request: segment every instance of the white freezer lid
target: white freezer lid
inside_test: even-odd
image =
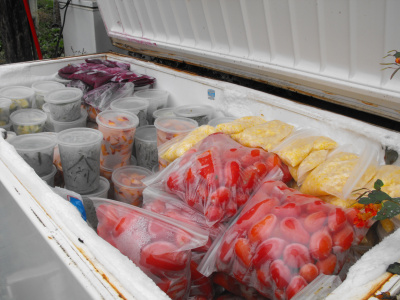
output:
[[[400,22],[397,11],[400,11],[400,2],[392,0],[343,0],[339,1],[317,0],[228,0],[122,0],[97,0],[108,35],[116,46],[136,52],[187,62],[280,86],[342,105],[400,121],[400,72],[391,79],[394,69],[381,70],[384,66],[380,63],[394,63],[386,67],[400,68],[393,56],[384,58],[389,50],[400,49],[400,39],[397,32]]]

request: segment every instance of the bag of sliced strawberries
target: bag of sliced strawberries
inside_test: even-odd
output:
[[[343,208],[326,203],[316,197],[303,194],[296,190],[290,188],[280,181],[264,181],[226,231],[220,238],[215,241],[199,266],[198,271],[207,277],[214,272],[222,272],[227,274],[242,283],[254,288],[265,297],[272,299],[290,299],[298,292],[309,284],[321,273],[329,275],[338,273],[342,267],[351,246],[360,243],[369,228],[373,223],[372,219],[362,223],[358,222],[362,210],[353,208]]]

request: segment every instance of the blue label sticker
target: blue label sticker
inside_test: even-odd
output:
[[[211,100],[215,100],[215,90],[211,89],[208,89],[208,99]]]
[[[80,213],[82,217],[85,221],[87,220],[86,216],[86,212],[85,211],[84,206],[81,200],[70,196],[67,196],[67,197],[71,204],[72,204],[77,208]]]

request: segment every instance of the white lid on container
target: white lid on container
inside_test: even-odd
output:
[[[64,87],[64,88],[56,90],[51,91],[47,94],[45,96],[45,102],[53,104],[66,104],[78,101],[79,100],[80,101],[83,95],[83,93],[81,89],[70,87]]]
[[[75,146],[86,146],[94,144],[101,141],[103,138],[103,133],[98,130],[89,128],[81,127],[73,128],[64,130],[58,133],[57,134],[57,143],[62,145]]]
[[[1,89],[0,90],[0,97],[4,97],[9,98],[14,100],[19,99],[25,99],[34,96],[35,92],[32,88],[23,86],[8,86],[10,87],[5,87]]]
[[[91,192],[88,194],[81,194],[82,196],[86,198],[93,197],[99,197],[99,196],[104,194],[107,193],[110,188],[110,182],[104,177],[100,176],[99,179],[99,186],[95,191]]]
[[[0,98],[0,108],[4,108],[8,107],[9,108],[12,103],[12,101],[10,99],[6,98]]]
[[[16,150],[20,150],[26,152],[38,152],[42,150],[50,148],[54,148],[56,144],[56,140],[55,137],[46,134],[40,133],[36,133],[32,134],[28,134],[22,135],[17,136],[9,142],[14,146]]]
[[[96,120],[97,124],[108,128],[115,129],[125,129],[136,128],[139,123],[138,117],[134,114],[129,112],[121,111],[106,110],[102,112],[97,115]]]
[[[32,109],[28,108],[26,109],[21,109],[14,112],[10,115],[11,122],[14,124],[23,125],[31,125],[40,124],[45,122],[47,118],[47,114],[43,111],[39,109]]]
[[[169,92],[165,90],[157,89],[145,89],[147,90],[142,90],[135,92],[134,93],[134,97],[137,98],[149,100],[156,100],[163,101],[163,100],[167,101],[169,94]]]
[[[54,76],[54,80],[58,82],[64,84],[68,84],[66,83],[72,82],[70,81],[72,80],[63,78],[57,73],[55,73]]]
[[[135,133],[135,139],[142,141],[149,142],[157,142],[157,131],[155,126],[153,125],[148,125],[137,128],[137,129]]]
[[[175,115],[182,117],[188,117],[188,118],[192,117],[196,117],[206,115],[210,115],[212,114],[214,109],[212,106],[208,105],[183,105],[175,108],[174,111]]]
[[[68,126],[69,126],[73,127],[75,123],[76,124],[81,122],[85,119],[87,119],[88,115],[87,111],[85,109],[81,109],[81,117],[76,120],[72,121],[62,122],[54,120],[51,116],[49,116],[50,120],[53,124]]]
[[[123,110],[132,111],[136,113],[140,111],[141,110],[145,109],[149,106],[149,102],[144,100],[139,99],[132,97],[129,97],[125,98],[121,98],[111,102],[110,108],[113,110]]]
[[[32,84],[32,88],[36,93],[41,94],[45,94],[51,91],[65,88],[65,85],[59,82],[53,81],[39,81]]]
[[[124,166],[114,170],[112,174],[112,180],[114,184],[116,184],[129,188],[133,189],[138,188],[144,188],[145,186],[146,185],[139,180],[141,184],[135,185],[127,185],[122,183],[120,179],[121,179],[121,176],[129,176],[132,174],[136,174],[140,175],[149,176],[153,174],[152,171],[143,167],[137,166]]]
[[[160,117],[155,120],[154,125],[157,129],[166,132],[174,133],[185,132],[190,131],[197,127],[198,127],[198,123],[194,120],[189,118],[183,117]]]
[[[174,108],[162,108],[153,112],[153,118],[155,119],[161,117],[175,117]]]

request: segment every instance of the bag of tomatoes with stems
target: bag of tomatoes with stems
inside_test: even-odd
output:
[[[223,133],[214,133],[205,138],[172,163],[168,167],[158,174],[145,180],[146,186],[155,185],[160,189],[176,195],[189,205],[204,214],[208,227],[220,222],[229,221],[246,202],[261,180],[275,167],[279,167],[283,173],[282,181],[287,182],[291,180],[291,176],[286,165],[283,164],[277,155],[258,148],[249,148],[241,145]]]
[[[223,272],[231,276],[240,282],[254,288],[264,296],[271,299],[290,299],[315,279],[319,274],[334,275],[340,271],[345,261],[351,246],[359,244],[374,221],[368,210],[361,208],[344,208],[326,203],[316,197],[303,194],[296,190],[290,188],[282,182],[278,181],[265,180],[251,198],[238,215],[230,224],[228,229],[220,238],[215,241],[198,267],[198,271],[207,277],[214,272]],[[360,222],[360,214],[367,217]]]
[[[115,247],[132,261],[146,274],[172,299],[186,299],[189,293],[190,285],[190,274],[191,250],[205,245],[208,240],[208,233],[197,226],[175,220],[135,206],[112,200],[100,198],[92,198],[98,220],[97,233],[101,237]]]

